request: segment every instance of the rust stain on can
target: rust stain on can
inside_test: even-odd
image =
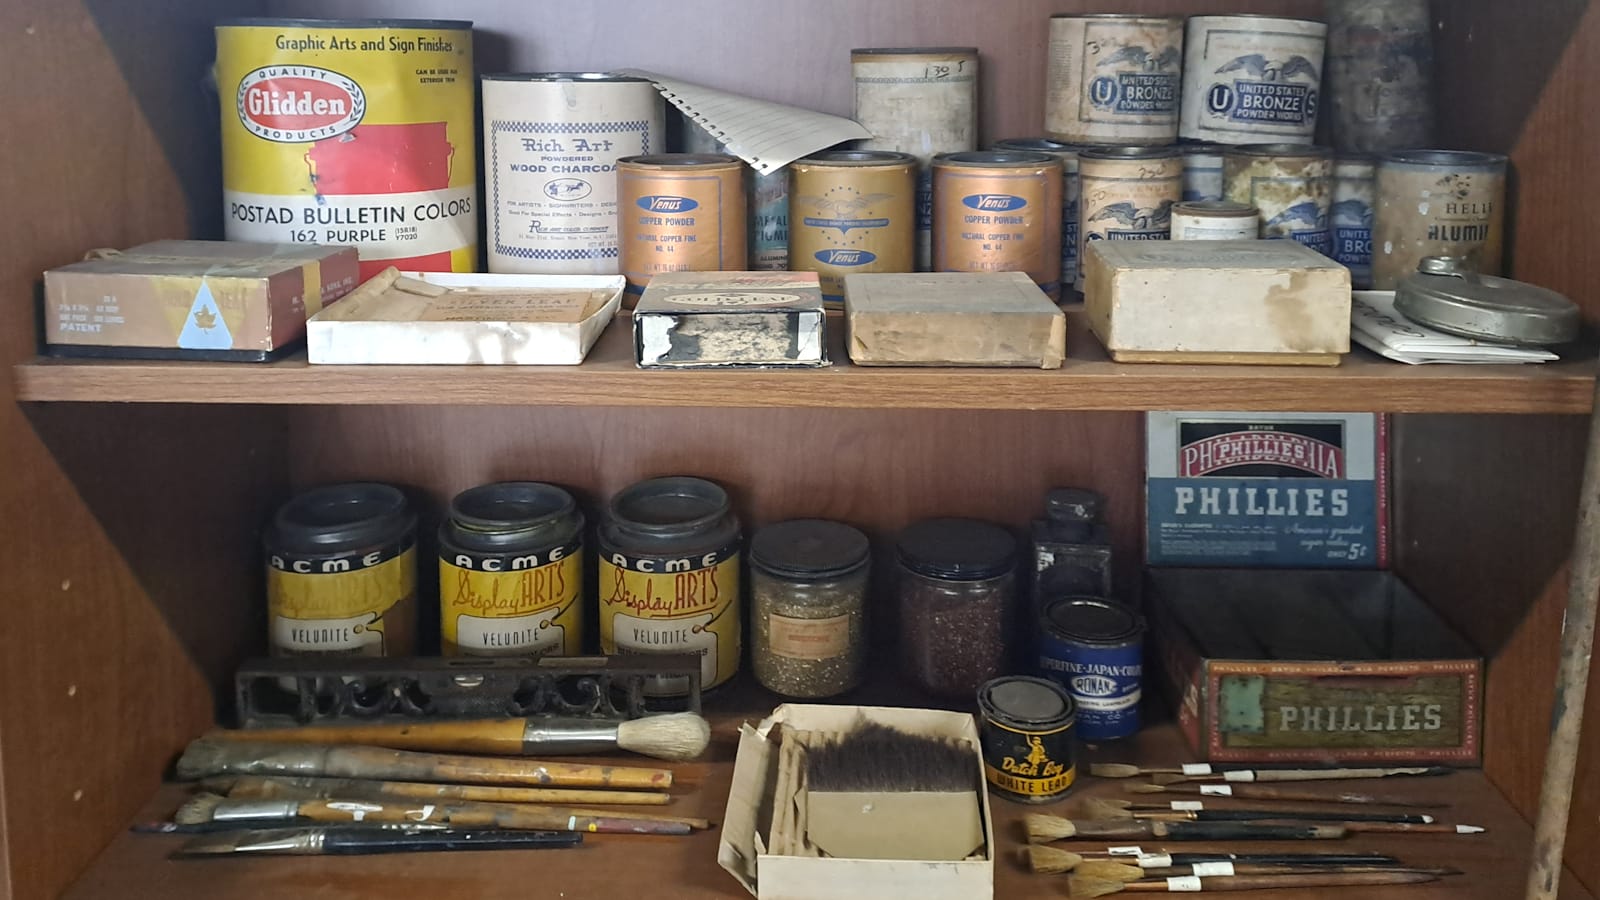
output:
[[[1059,299],[1061,262],[1060,246],[1063,167],[1056,157],[1041,153],[1006,151],[976,151],[941,155],[933,161],[933,270],[955,272],[1024,272],[1050,297]]]
[[[1260,237],[1264,239],[1291,239],[1332,257],[1330,226],[1333,162],[1332,151],[1328,148],[1298,144],[1255,144],[1230,148],[1223,158],[1227,200],[1257,206],[1261,220]]]
[[[1051,17],[1048,34],[1049,50],[1044,130],[1055,140],[1077,143],[1166,145],[1177,139],[1184,36],[1183,18],[1125,14],[1057,15]]]
[[[1081,187],[1079,260],[1084,260],[1087,243],[1094,240],[1165,240],[1169,239],[1171,206],[1181,199],[1183,160],[1177,147],[1102,147],[1082,150],[1079,155]],[[1082,290],[1084,266],[1080,265],[1077,287]]]
[[[1372,252],[1372,279],[1375,290],[1392,290],[1426,256],[1449,256],[1464,260],[1467,267],[1482,274],[1498,275],[1502,272],[1503,214],[1505,190],[1506,156],[1464,151],[1412,150],[1388,154],[1378,164]]]
[[[745,269],[747,242],[743,163],[734,157],[694,154],[662,154],[621,158],[617,163],[620,247],[620,265],[629,293],[640,294],[653,275],[676,271],[739,271]]]
[[[799,159],[788,167],[792,175],[790,246],[790,270],[818,272],[824,299],[831,304],[843,303],[843,276],[854,273],[911,271],[914,260],[915,191],[918,161],[910,154],[885,151],[834,151]]]

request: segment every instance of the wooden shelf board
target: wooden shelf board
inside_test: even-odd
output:
[[[1482,413],[1588,413],[1595,368],[1593,356],[1536,366],[1405,366],[1357,349],[1339,367],[1140,365],[1111,363],[1076,311],[1069,313],[1069,360],[1060,370],[861,367],[844,362],[821,370],[757,370],[641,371],[635,367],[626,320],[613,322],[582,366],[311,366],[302,354],[267,364],[37,358],[14,367],[18,400],[47,402],[87,402],[374,405],[481,405],[1072,410],[1229,409],[1253,411],[1313,410]],[[832,358],[847,359],[836,339]]]

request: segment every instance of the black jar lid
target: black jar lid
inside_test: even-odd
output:
[[[836,577],[858,570],[867,562],[870,546],[867,537],[858,529],[842,523],[817,519],[798,519],[778,523],[758,529],[750,541],[751,563],[778,576],[801,580],[819,580]]]
[[[719,485],[704,479],[685,476],[671,476],[649,479],[633,484],[614,495],[608,505],[611,520],[627,530],[658,537],[674,537],[712,528],[728,514],[730,505],[728,494]]]
[[[512,533],[536,530],[573,515],[576,511],[576,502],[568,492],[554,485],[536,482],[498,482],[470,488],[456,495],[450,506],[450,518],[457,525],[468,530],[492,533]]]
[[[1061,522],[1071,522],[1094,523],[1099,520],[1103,499],[1099,493],[1089,489],[1065,487],[1052,489],[1046,494],[1046,512],[1049,519]]]
[[[994,679],[980,686],[977,695],[978,705],[986,717],[999,723],[1026,728],[1041,728],[1061,724],[1073,718],[1075,710],[1071,696],[1057,682],[1030,676],[1009,676]]]
[[[1124,643],[1137,636],[1145,629],[1143,619],[1134,610],[1119,602],[1091,596],[1068,596],[1048,602],[1043,610],[1044,627],[1056,636],[1082,643],[1098,643],[1111,644]]]
[[[414,521],[403,493],[391,486],[377,483],[349,483],[323,486],[306,491],[294,497],[278,509],[273,521],[274,538],[284,551],[306,553],[338,553],[400,538]]]
[[[972,581],[991,578],[1011,572],[1015,564],[1016,541],[1008,531],[994,524],[974,519],[952,518],[935,518],[913,523],[901,532],[897,547],[899,560],[907,568],[919,574],[951,580]]]

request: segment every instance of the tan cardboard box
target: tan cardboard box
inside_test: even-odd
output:
[[[1055,304],[1022,272],[995,273],[887,273],[846,275],[845,285],[849,356],[858,365],[907,366],[975,366],[1060,368],[1065,356],[1065,317]]]

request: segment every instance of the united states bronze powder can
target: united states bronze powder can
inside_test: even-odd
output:
[[[1059,298],[1061,288],[1061,215],[1063,171],[1058,158],[1042,153],[1011,151],[976,151],[941,155],[934,160],[934,270],[942,272],[1025,272],[1048,297]]]
[[[1184,44],[1183,17],[1112,13],[1095,14],[1056,14],[1049,20],[1045,112],[1045,132],[1056,140],[1082,144],[1165,145],[1177,139]]]
[[[1181,199],[1183,159],[1177,147],[1098,147],[1080,151],[1080,178],[1081,182],[1079,272],[1077,288],[1082,291],[1088,242],[1098,240],[1167,240],[1170,236],[1171,206]]]
[[[1332,152],[1328,148],[1296,144],[1256,144],[1230,148],[1224,156],[1226,200],[1258,207],[1261,221],[1260,237],[1264,239],[1292,239],[1331,257],[1332,249],[1329,222],[1331,209],[1333,162]]]

